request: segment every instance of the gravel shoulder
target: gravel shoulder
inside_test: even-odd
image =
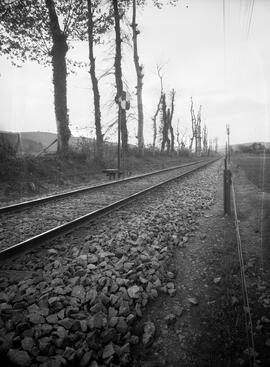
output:
[[[165,296],[150,304],[137,326],[138,330],[142,332],[145,323],[151,322],[156,325],[155,334],[151,346],[146,346],[141,343],[133,349],[135,365],[144,367],[167,366],[249,366],[249,355],[246,334],[239,264],[233,218],[223,216],[223,194],[222,167],[220,167],[216,178],[211,177],[214,196],[213,205],[199,212],[195,231],[186,233],[188,240],[179,248],[175,248],[167,265],[168,269],[172,269],[176,275],[174,281],[176,292],[173,298]],[[269,218],[267,214],[269,209],[269,199],[264,192],[264,211],[262,215],[262,193],[248,179],[240,168],[232,167],[236,190],[242,242],[244,253],[245,271],[252,317],[255,349],[249,351],[256,356],[254,366],[270,366],[269,354],[270,348],[269,338],[270,334],[269,271],[269,257],[266,256],[269,251]],[[262,258],[264,267],[262,271]]]

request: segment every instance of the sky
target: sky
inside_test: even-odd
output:
[[[140,31],[138,43],[140,61],[144,67],[144,78],[143,95],[146,144],[152,142],[152,120],[160,94],[160,83],[156,71],[156,65],[162,66],[164,88],[168,96],[172,88],[176,90],[175,111],[173,122],[175,129],[178,123],[181,134],[185,134],[187,142],[191,134],[190,99],[192,95],[196,112],[202,104],[202,124],[206,124],[209,132],[209,138],[218,138],[219,145],[224,145],[226,137],[226,124],[230,125],[230,139],[232,144],[257,141],[270,141],[269,117],[270,105],[270,2],[266,0],[179,0],[177,7],[165,6],[160,10],[152,6],[150,0],[146,7],[138,11],[137,20]],[[0,58],[0,130],[17,131],[56,131],[53,101],[52,70],[30,61],[20,68],[13,67],[4,58]],[[71,129],[74,135],[94,136],[93,104],[90,78],[87,70],[78,70],[76,74],[68,75],[68,101]],[[135,93],[136,77],[132,56],[132,48],[124,43],[123,71],[126,88],[130,93],[133,107],[128,122],[130,142],[135,143],[136,127],[136,97]],[[113,74],[100,79],[103,131],[116,120],[116,107],[112,101],[116,92]],[[95,48],[98,75],[113,66],[113,33],[105,39],[105,44]],[[88,51],[86,44],[76,44],[67,56],[77,60],[87,60]],[[106,139],[115,140],[115,127],[106,132]],[[126,26],[124,31],[130,33],[130,29]]]

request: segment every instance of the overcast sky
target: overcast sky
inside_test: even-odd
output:
[[[202,122],[208,126],[210,138],[218,137],[220,146],[224,144],[226,123],[231,125],[231,142],[235,143],[270,140],[269,120],[270,84],[270,2],[266,0],[180,0],[177,8],[167,6],[159,10],[150,5],[138,13],[138,24],[141,32],[138,39],[140,61],[143,63],[145,73],[143,95],[145,110],[145,134],[146,142],[151,142],[153,116],[159,96],[159,80],[155,72],[156,64],[163,65],[164,87],[168,93],[173,87],[176,91],[176,105],[174,124],[179,120],[180,128],[190,134],[190,96],[194,99],[195,111],[202,104]],[[0,59],[0,106],[1,112],[0,129],[12,131],[56,131],[53,102],[52,76],[50,68],[45,68],[35,63],[28,63],[19,69],[12,67],[5,59]],[[76,135],[93,131],[93,111],[90,79],[87,71],[82,70],[68,78],[68,103],[72,133]],[[114,107],[110,107],[109,99],[113,97],[115,93],[113,77],[109,76],[100,80],[102,99],[102,116],[105,127],[116,118]],[[130,47],[125,46],[124,75],[134,101],[135,71]],[[96,50],[98,72],[102,73],[105,67],[104,57],[107,65],[113,66],[112,41]],[[87,45],[80,45],[69,53],[74,58],[87,59]],[[130,135],[136,135],[136,121],[130,118],[128,125]]]

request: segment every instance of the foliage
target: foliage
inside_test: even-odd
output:
[[[52,34],[50,26],[50,21],[45,1],[41,0],[31,1],[33,0],[20,0],[7,3],[0,2],[0,55],[6,55],[13,63],[18,65],[18,62],[25,62],[26,60],[37,61],[46,65],[50,60],[51,52],[53,44]],[[78,3],[70,1],[60,0],[56,0],[54,4],[59,21],[62,34],[67,40],[72,34],[72,39],[81,39],[80,27],[83,15],[83,11],[84,7],[82,2]]]

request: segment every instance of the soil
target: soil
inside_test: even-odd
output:
[[[168,264],[168,269],[176,272],[175,285],[177,291],[174,297],[162,296],[150,304],[136,328],[140,334],[145,322],[152,321],[156,327],[155,337],[152,345],[146,347],[141,343],[133,349],[134,365],[146,367],[163,366],[180,367],[203,366],[270,366],[270,319],[269,230],[270,194],[259,190],[247,177],[240,165],[232,164],[233,179],[236,193],[237,208],[245,267],[245,275],[253,327],[254,349],[247,339],[244,308],[234,218],[223,215],[223,168],[221,163],[216,191],[215,203],[198,218],[197,229],[188,239],[184,248],[177,249]]]

